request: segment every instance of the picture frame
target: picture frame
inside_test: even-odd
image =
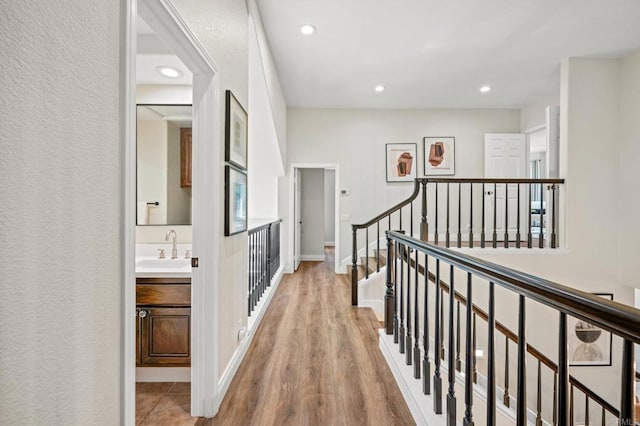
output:
[[[247,170],[248,132],[248,117],[247,112],[230,90],[226,90],[225,111],[225,161],[233,165],[242,170]]]
[[[424,176],[443,175],[455,175],[455,137],[446,136],[448,137],[424,137],[423,141],[424,165]]]
[[[229,165],[225,165],[225,236],[230,236],[247,231],[247,176],[245,172],[235,167]]]
[[[413,182],[417,176],[417,144],[413,143],[393,143],[391,144],[386,144],[386,155],[385,159],[386,165],[386,182]]]
[[[568,316],[567,321],[567,331],[569,366],[612,366],[612,334],[584,321]],[[609,300],[613,300],[613,294],[609,293],[592,293]]]

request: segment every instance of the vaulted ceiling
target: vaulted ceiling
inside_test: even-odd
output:
[[[619,57],[640,48],[640,0],[496,0],[471,1],[459,0],[257,0],[261,15],[288,105],[293,107],[422,109],[427,108],[518,108],[559,92],[560,62],[565,57]],[[318,32],[309,36],[302,35],[299,28],[303,24],[313,24]],[[481,94],[479,87],[490,84],[492,91]],[[385,90],[379,94],[374,91],[375,85],[385,85]]]

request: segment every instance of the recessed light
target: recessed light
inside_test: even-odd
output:
[[[299,27],[300,28],[300,32],[305,35],[310,35],[314,34],[317,30],[313,25],[309,24],[304,24]]]
[[[491,86],[487,85],[480,87],[480,92],[485,93],[489,92],[491,90]]]
[[[376,86],[374,90],[379,93],[384,91],[385,90],[385,86],[381,85],[377,85],[379,86]]]
[[[157,72],[158,72],[162,75],[169,78],[178,78],[182,76],[183,75],[182,71],[179,70],[175,68],[168,66],[159,66],[155,68]]]

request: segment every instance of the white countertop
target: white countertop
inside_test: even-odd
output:
[[[190,258],[184,258],[186,250],[191,250],[191,244],[177,244],[178,259],[171,259],[171,244],[136,244],[136,261],[135,268],[137,277],[174,278],[190,278],[192,275]],[[159,254],[158,249],[165,249],[165,259],[159,259]]]

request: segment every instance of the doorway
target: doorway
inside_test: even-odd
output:
[[[294,272],[298,267],[301,261],[325,261],[325,247],[335,247],[335,253],[339,253],[340,240],[339,213],[339,166],[334,164],[292,164],[291,169],[291,201],[290,210],[292,219],[290,229],[290,246],[292,250],[290,261]],[[335,272],[339,274],[339,263],[336,261]]]
[[[211,188],[220,187],[218,172],[207,165],[220,163],[219,83],[218,68],[191,33],[169,0],[158,2],[150,0],[127,0],[123,32],[125,47],[123,78],[123,110],[125,166],[124,187],[125,198],[124,225],[125,229],[123,267],[124,292],[123,325],[124,344],[123,357],[124,372],[123,383],[123,424],[135,425],[136,361],[136,226],[137,222],[136,181],[136,87],[138,42],[137,37],[137,21],[140,16],[167,48],[181,60],[193,76],[192,96],[193,104],[192,133],[192,218],[193,236],[191,257],[199,259],[200,267],[191,269],[191,307],[190,338],[191,360],[190,410],[192,416],[214,416],[217,405],[217,306],[214,302],[217,298],[218,255],[217,242],[220,237],[218,195]],[[205,140],[214,142],[204,144]]]

